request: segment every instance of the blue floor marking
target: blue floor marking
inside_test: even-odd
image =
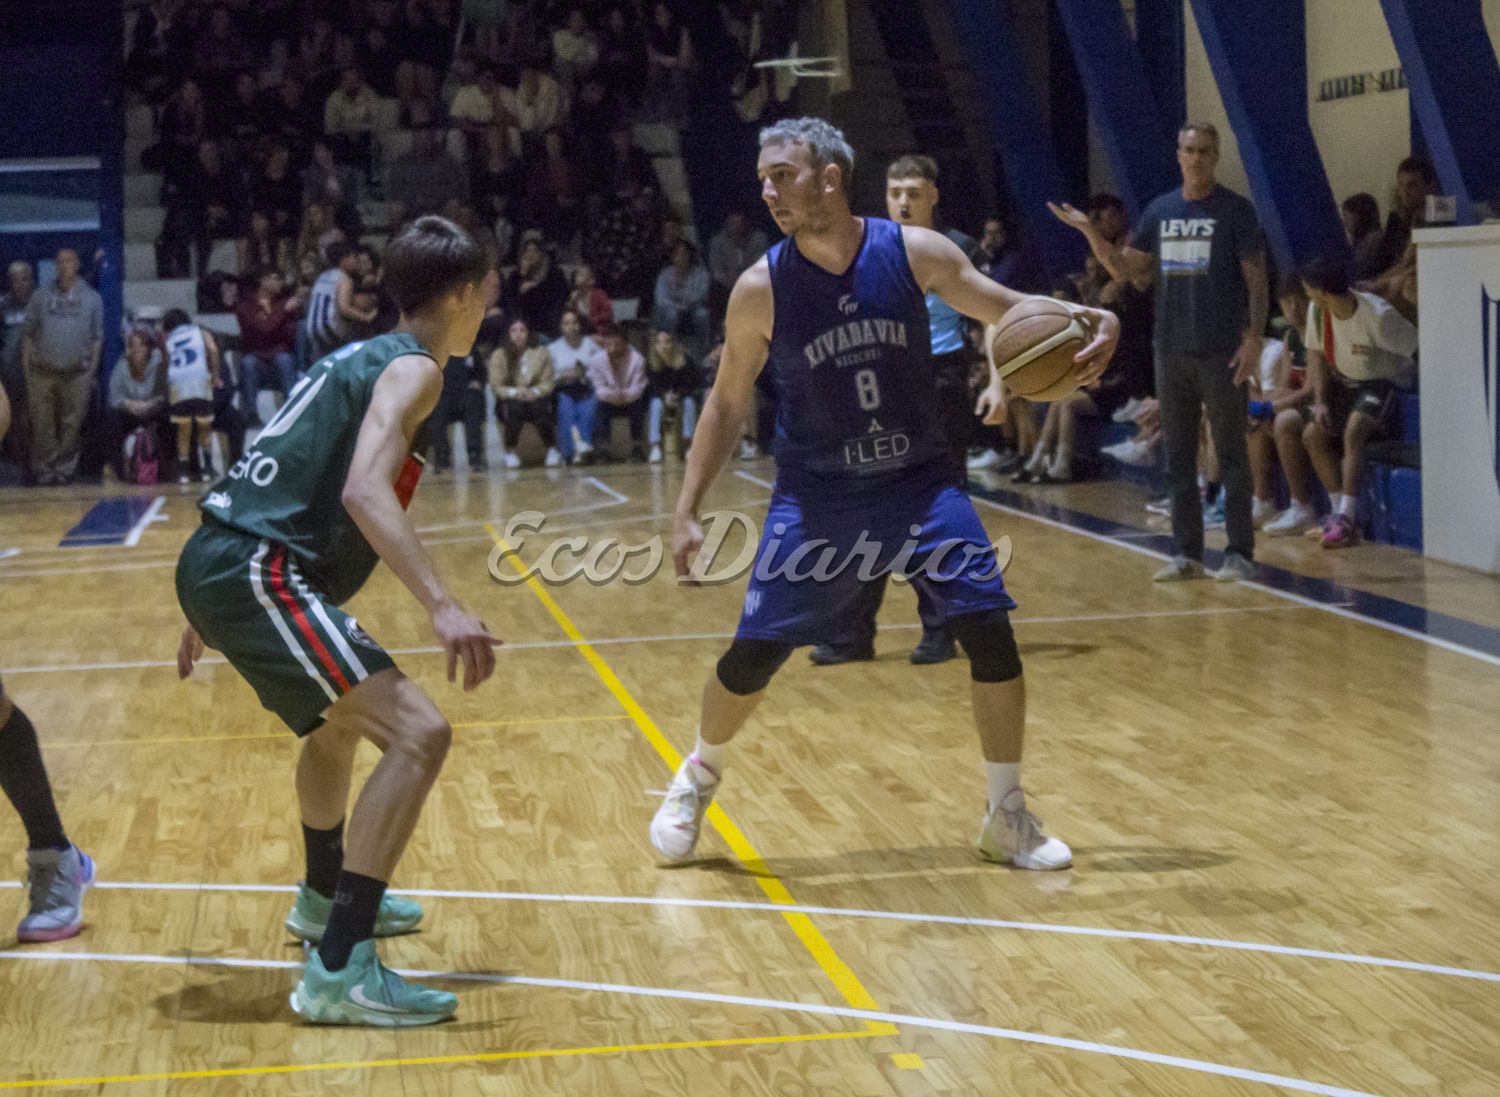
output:
[[[1377,622],[1415,632],[1500,659],[1500,630],[1441,613],[1389,597],[1345,587],[1331,581],[1303,575],[1258,562],[1256,581],[1262,585]],[[1146,549],[1170,557],[1175,546],[1170,535],[1140,536],[1151,531],[1070,509],[1014,491],[983,488],[971,481],[968,486],[971,494],[998,504],[1107,538],[1131,534],[1128,546]],[[1205,564],[1212,567],[1222,563],[1222,553],[1206,549]]]

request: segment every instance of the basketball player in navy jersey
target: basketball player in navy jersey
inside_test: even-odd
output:
[[[825,120],[788,119],[762,131],[758,170],[763,198],[786,238],[740,277],[731,294],[721,366],[696,434],[673,524],[677,576],[690,584],[704,535],[697,516],[704,497],[734,450],[758,374],[767,367],[777,394],[777,480],[736,636],[706,684],[696,748],[680,767],[650,828],[651,843],[667,861],[690,857],[723,772],[728,744],[758,705],[771,679],[796,647],[847,633],[864,584],[895,570],[928,587],[928,595],[970,658],[974,715],[986,764],[989,801],[977,844],[985,858],[1027,869],[1062,869],[1071,864],[1071,851],[1027,811],[1019,776],[1026,710],[1022,667],[1007,613],[1012,607],[985,529],[953,477],[935,400],[926,294],[931,290],[959,312],[987,324],[998,320],[1023,296],[981,275],[953,242],[930,230],[851,214],[848,191],[854,156],[842,134]],[[1097,337],[1078,355],[1078,376],[1084,384],[1104,374],[1118,339],[1117,320],[1105,311],[1079,308]],[[848,565],[831,578],[797,578],[830,549]],[[997,377],[981,404],[999,405]]]
[[[952,451],[954,481],[962,486],[965,481],[965,458],[976,420],[967,385],[971,359],[962,316],[931,290],[925,297],[930,323],[930,342],[939,424]],[[899,224],[936,229],[938,165],[931,157],[907,154],[892,162],[887,169],[886,204],[889,218]],[[817,646],[810,655],[814,665],[829,665],[875,658],[876,619],[887,586],[884,579],[864,585],[854,635]],[[930,603],[925,587],[917,586],[918,610],[923,636],[908,657],[916,665],[942,664],[958,655],[953,636]],[[942,233],[972,259],[976,241],[955,228]]]

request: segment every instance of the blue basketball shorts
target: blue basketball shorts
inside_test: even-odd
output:
[[[808,646],[849,633],[857,624],[861,584],[882,581],[882,576],[899,576],[925,588],[937,612],[946,619],[995,609],[1010,610],[1017,606],[1005,589],[1000,563],[971,501],[959,487],[942,481],[862,499],[809,498],[774,492],[761,535],[736,637]]]

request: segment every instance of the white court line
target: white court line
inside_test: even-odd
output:
[[[170,560],[107,564],[101,563],[95,566],[46,568],[27,570],[0,569],[0,580],[17,578],[75,574],[92,574],[175,567],[176,559]]]
[[[950,1020],[872,1010],[698,991],[513,975],[398,969],[398,974],[411,978],[457,980],[503,986],[508,985],[710,1003],[870,1021],[881,1021],[908,1027],[989,1037],[1160,1065],[1328,1097],[1379,1097],[1372,1093],[1217,1063],[1108,1044]],[[85,962],[107,962],[177,966],[215,966],[248,969],[294,970],[303,966],[298,961],[134,954],[20,951],[0,951],[0,959]]]
[[[548,510],[544,512],[549,516],[591,512],[629,503],[631,499],[606,484],[596,476],[589,476],[581,480],[610,497],[609,501]],[[506,520],[499,515],[483,518],[423,526],[416,529],[418,535],[473,527],[491,523],[503,528]],[[445,541],[433,541],[427,543],[457,543]],[[487,535],[482,539],[490,540]]]
[[[1238,586],[1263,592],[1302,606],[1318,609],[1343,618],[1368,625],[1496,666],[1500,666],[1500,657],[1451,641],[1358,613],[1345,607],[1349,603],[1329,604],[1256,582],[1242,581]],[[972,501],[996,510],[1107,544],[1157,560],[1168,560],[1168,555],[1127,541],[1096,533],[973,495]]]
[[[146,527],[150,524],[158,521],[163,522],[167,521],[167,516],[159,514],[165,503],[165,496],[157,496],[147,510],[129,531],[123,543],[123,547],[128,548],[136,547]]]
[[[390,889],[392,894],[425,898],[612,906],[635,906],[803,913],[809,915],[1030,932],[1114,940],[1137,941],[1302,958],[1500,983],[1500,973],[1353,953],[1187,935],[947,915],[796,904],[654,896],[624,896],[443,889]],[[294,893],[298,888],[289,885],[171,882],[107,882],[93,884],[94,889],[157,892],[219,892],[269,894]],[[0,881],[0,888],[22,889],[24,882]]]
[[[743,470],[736,470],[734,475],[769,490],[774,488],[774,483],[754,475]]]
[[[542,532],[548,534],[570,533],[589,528],[608,527],[673,518],[676,510],[651,512],[647,514],[601,519],[571,523],[556,527],[546,527]],[[423,545],[444,545],[481,542],[493,545],[493,538],[486,533],[434,539],[423,539]],[[715,509],[728,510],[766,505],[770,502],[770,498],[757,498],[729,503]],[[548,512],[549,519],[553,512]]]
[[[1299,609],[1326,608],[1317,602],[1303,606],[1209,607],[1178,610],[1012,618],[1013,625],[1084,623],[1294,611]],[[173,668],[177,665],[175,660],[120,661],[0,667],[0,675]],[[695,632],[599,638],[586,641],[593,646],[733,639],[734,632]],[[567,639],[542,641],[506,642],[496,649],[497,654],[513,651],[577,647],[579,642]],[[385,649],[389,655],[421,655],[442,653],[443,649],[435,645]],[[919,629],[919,623],[881,623],[877,629],[884,631]],[[219,657],[207,656],[198,661],[197,666],[222,665],[227,661]]]

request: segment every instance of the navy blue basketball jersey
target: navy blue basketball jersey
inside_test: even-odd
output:
[[[802,256],[791,236],[779,242],[767,253],[774,303],[774,326],[766,370],[777,393],[776,450],[778,489],[796,494],[848,494],[881,491],[906,478],[928,479],[941,471],[947,452],[937,416],[937,399],[932,366],[930,320],[923,293],[911,271],[900,226],[891,221],[866,217],[862,243],[848,271],[833,275]]]

